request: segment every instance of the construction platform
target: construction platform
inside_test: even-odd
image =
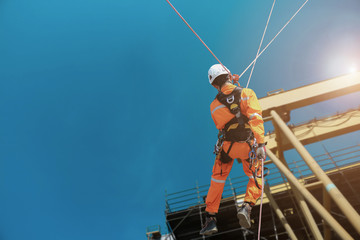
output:
[[[167,195],[167,200],[166,219],[169,230],[172,234],[172,239],[184,240],[197,239],[257,239],[257,232],[259,212],[259,205],[254,206],[252,213],[252,227],[248,229],[241,228],[237,219],[237,207],[242,203],[243,195],[238,193],[244,193],[248,179],[245,177],[237,177],[239,178],[228,179],[226,184],[217,219],[219,232],[211,236],[204,238],[199,234],[204,218],[204,213],[205,209],[204,200],[209,186],[200,186],[177,193]],[[323,169],[326,169],[326,173],[354,208],[360,213],[360,145],[356,145],[345,149],[341,149],[315,157],[316,160]],[[298,239],[313,239],[297,203],[295,200],[289,184],[276,167],[269,163],[271,173],[266,181],[270,184],[271,194],[288,221]],[[264,195],[262,215],[261,239],[290,239],[281,222],[272,209],[265,194]],[[308,189],[319,202],[323,202],[323,186],[311,172],[303,161],[299,161],[288,163],[293,172],[301,183]],[[336,205],[332,203],[330,212],[336,219],[354,239],[358,239],[357,233]],[[310,210],[322,234],[326,227],[322,219],[310,205]],[[335,232],[331,232],[331,239],[342,239]]]

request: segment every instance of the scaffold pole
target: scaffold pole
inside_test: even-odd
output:
[[[196,181],[196,183],[197,194],[198,200],[199,212],[201,227],[200,225],[200,230],[203,226],[203,221],[201,208],[200,193],[198,183],[198,181]],[[202,238],[205,239],[205,237],[203,234]]]
[[[286,177],[293,185],[304,197],[313,207],[319,214],[334,230],[342,239],[353,239],[346,231],[334,218],[316,199],[297,179],[285,165],[276,156],[271,150],[267,149],[267,155],[271,158],[273,162],[278,168]]]
[[[314,218],[312,215],[310,210],[303,196],[299,193],[298,192],[294,186],[290,183],[291,188],[293,191],[294,196],[296,200],[308,226],[315,240],[323,240],[323,238]],[[281,143],[282,139],[279,126],[274,122],[273,121],[273,125],[275,129],[277,141],[278,143],[278,150],[277,154],[279,158],[285,166],[289,169],[289,167],[284,157],[283,150]],[[306,230],[307,237],[309,238],[309,234]]]
[[[291,227],[287,221],[281,210],[273,197],[270,191],[270,188],[268,184],[266,184],[264,190],[266,195],[270,202],[271,207],[272,207],[283,225],[289,236],[291,240],[297,240],[297,238]]]
[[[276,122],[280,129],[292,144],[309,167],[318,179],[321,181],[331,197],[347,218],[360,235],[360,217],[356,210],[352,206],[339,190],[314,159],[289,128],[286,124],[276,112],[273,109],[270,113],[274,121]]]

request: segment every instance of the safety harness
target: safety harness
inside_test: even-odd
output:
[[[246,127],[248,124],[249,119],[245,116],[241,114],[240,106],[241,102],[241,96],[242,88],[236,86],[233,91],[229,94],[225,94],[221,91],[217,94],[216,99],[230,110],[231,113],[236,116],[228,122],[222,130],[219,130],[218,139],[215,145],[214,152],[219,160],[223,163],[227,163],[233,160],[229,155],[232,147],[235,142],[246,142],[249,146],[251,150],[249,154],[249,168],[252,172],[255,182],[256,186],[260,189],[256,179],[262,175],[258,176],[257,171],[258,173],[259,164],[257,160],[256,151],[257,144],[252,131],[250,127]],[[229,149],[225,152],[222,147],[224,141],[230,141],[231,143]],[[255,166],[255,171],[252,171],[252,166]]]
[[[240,110],[241,96],[242,88],[236,86],[233,91],[229,94],[225,94],[221,91],[217,94],[216,99],[221,103],[228,108],[231,113],[235,115],[225,126],[222,130],[219,130],[218,139],[215,148],[214,152],[219,158],[221,162],[226,163],[230,162],[233,158],[230,158],[228,154],[232,147],[234,142],[247,142],[252,150],[251,140],[255,138],[250,128],[245,127],[249,120],[246,116],[242,115]],[[224,141],[230,141],[231,144],[227,152],[223,151],[222,146]]]

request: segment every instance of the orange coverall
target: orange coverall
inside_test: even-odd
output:
[[[212,172],[211,183],[206,200],[206,212],[213,212],[217,213],[219,208],[221,198],[226,179],[230,172],[235,158],[241,159],[243,166],[244,173],[249,177],[249,182],[248,182],[244,201],[254,204],[261,195],[261,190],[256,185],[252,173],[249,169],[249,162],[246,160],[249,158],[250,146],[245,142],[235,142],[232,147],[228,155],[233,159],[227,163],[222,163],[219,159],[215,159],[215,161]],[[241,101],[240,108],[241,114],[245,115],[249,120],[248,125],[246,123],[245,127],[250,127],[258,143],[264,143],[264,129],[261,109],[257,98],[253,90],[244,87],[241,94]],[[211,103],[210,108],[212,117],[216,126],[219,130],[223,129],[230,120],[235,117],[226,106],[223,105],[216,99]],[[224,87],[220,90],[225,94],[230,94],[236,86],[232,84]],[[223,145],[223,149],[226,153],[230,146],[231,142],[227,141],[224,141]],[[257,181],[260,188],[262,187],[262,182],[261,178],[257,178]]]

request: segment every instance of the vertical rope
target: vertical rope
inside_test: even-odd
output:
[[[261,237],[260,231],[261,233],[261,227],[262,211],[263,198],[264,186],[264,159],[261,159],[262,165],[261,169],[262,183],[261,199],[260,206],[259,218],[258,235],[258,240],[260,240],[260,235]]]
[[[263,42],[264,37],[266,33],[269,22],[272,14],[273,10],[276,0],[274,0],[270,13],[268,17],[266,25],[262,36],[260,44],[257,51],[256,58],[257,59],[258,56]],[[252,75],[256,62],[256,61],[255,59],[254,65],[253,63],[252,67],[249,78],[248,77],[248,81],[246,87],[247,89],[250,82]]]
[[[242,75],[248,70],[251,65],[252,67],[252,65],[270,45],[277,37],[285,28],[292,20],[305,5],[308,1],[309,0],[306,0],[304,3],[295,13],[281,29],[275,36],[266,46],[259,54],[249,65],[240,75],[239,77],[240,79]]]
[[[270,206],[270,210],[272,218],[273,225],[274,229],[274,233],[275,233],[276,240],[278,240],[278,236],[276,224],[274,215],[272,207],[270,202],[269,201]],[[270,190],[270,185],[269,188]]]

